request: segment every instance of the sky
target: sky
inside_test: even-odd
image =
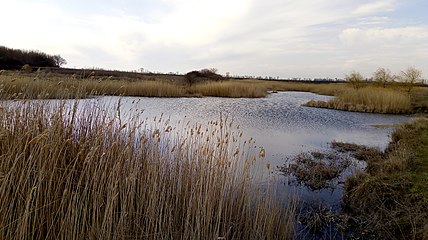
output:
[[[194,0],[102,0],[0,0],[0,45],[16,49],[37,50],[51,54],[59,54],[69,62],[65,67],[78,68],[98,68],[120,70],[140,70],[156,72],[177,72],[182,73],[205,68],[217,68],[221,74],[257,76],[312,78],[324,77],[341,78],[352,71],[357,71],[369,78],[380,66],[397,73],[411,66],[422,70],[425,79],[428,75],[428,0]]]

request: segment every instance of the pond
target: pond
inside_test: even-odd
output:
[[[289,157],[302,152],[329,150],[331,141],[340,141],[365,145],[384,150],[388,144],[393,127],[397,124],[411,120],[409,116],[349,112],[318,108],[305,107],[301,105],[310,100],[327,100],[332,97],[303,92],[280,92],[272,94],[265,98],[217,98],[213,97],[195,98],[162,98],[118,97],[106,96],[82,101],[82,105],[86,101],[94,101],[103,106],[109,106],[114,110],[120,100],[120,113],[125,118],[130,118],[137,113],[142,113],[141,118],[153,118],[162,115],[166,118],[170,118],[172,123],[180,121],[187,121],[204,124],[212,120],[219,120],[221,116],[232,120],[235,125],[239,125],[246,138],[254,137],[257,146],[263,146],[266,150],[266,157],[274,167],[283,165]]]
[[[80,105],[94,102],[100,105],[110,107],[115,112],[119,103],[121,116],[125,119],[131,118],[138,113],[142,119],[149,119],[163,115],[164,118],[169,118],[172,126],[180,121],[204,124],[213,120],[219,120],[221,116],[233,121],[234,125],[239,125],[244,134],[244,139],[255,138],[257,146],[262,146],[266,151],[266,158],[270,163],[274,174],[278,174],[277,187],[279,191],[296,191],[303,202],[321,203],[329,208],[337,211],[340,207],[340,203],[343,192],[343,184],[337,184],[332,187],[314,190],[304,185],[299,185],[292,182],[289,177],[283,176],[275,169],[288,163],[292,157],[300,153],[314,151],[327,152],[331,150],[330,142],[336,141],[360,144],[384,150],[386,148],[395,125],[412,119],[408,116],[398,115],[374,114],[349,112],[326,109],[306,107],[301,105],[311,100],[328,100],[332,97],[303,92],[280,92],[271,94],[264,98],[257,98],[253,99],[245,98],[217,98],[213,97],[195,98],[163,98],[119,97],[105,96],[81,101]],[[363,168],[364,164],[358,164],[353,168],[343,172],[336,182],[340,183],[356,168]]]

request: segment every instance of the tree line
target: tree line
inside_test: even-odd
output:
[[[362,74],[354,71],[349,74],[345,76],[345,81],[349,83],[353,88],[358,89],[364,86],[368,82],[373,82],[380,86],[384,88],[388,85],[395,83],[398,83],[406,87],[407,91],[410,92],[414,86],[426,83],[422,77],[422,71],[414,67],[409,67],[398,74],[393,74],[389,69],[383,68],[378,68],[373,74],[372,78],[364,78]]]
[[[35,50],[26,50],[14,49],[3,46],[0,46],[0,69],[11,70],[20,70],[23,66],[44,67],[60,67],[65,64],[66,64],[66,60],[59,55],[51,55]]]

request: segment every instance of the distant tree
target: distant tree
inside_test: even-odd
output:
[[[354,89],[358,89],[362,87],[363,85],[364,80],[365,80],[361,73],[353,71],[348,75],[346,75],[345,80],[347,83],[351,85]]]
[[[0,69],[10,69],[21,70],[22,66],[27,64],[31,66],[38,67],[59,67],[62,65],[66,64],[65,59],[58,55],[49,55],[45,53],[38,51],[31,51],[8,48],[0,45]]]
[[[404,71],[401,72],[401,76],[400,77],[401,81],[405,84],[406,87],[408,92],[411,92],[412,89],[416,84],[421,83],[423,82],[422,75],[422,71],[413,67],[409,67]]]
[[[192,71],[187,73],[186,73],[184,77],[186,82],[190,87],[196,82],[199,75],[199,72],[197,71]]]
[[[52,57],[55,63],[56,67],[60,67],[68,63],[67,62],[67,61],[59,55],[56,55],[52,56]]]
[[[389,69],[382,68],[378,68],[373,75],[373,81],[377,82],[376,83],[384,88],[385,88],[388,83],[393,82],[396,78],[397,77],[393,75]]]

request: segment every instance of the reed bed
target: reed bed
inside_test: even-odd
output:
[[[191,87],[190,92],[194,94],[199,94],[203,96],[228,97],[237,98],[241,97],[256,98],[265,97],[267,94],[267,89],[262,85],[252,82],[228,81],[222,82],[213,82],[201,83]]]
[[[153,80],[138,80],[134,79],[122,80],[114,79],[107,77],[93,77],[82,79],[77,78],[73,75],[55,76],[40,76],[36,74],[8,74],[0,75],[0,92],[3,99],[41,99],[39,98],[50,99],[79,98],[94,95],[111,95],[157,97],[178,97],[201,96],[226,97],[247,97],[252,98],[265,97],[269,91],[307,91],[327,95],[336,95],[346,87],[342,84],[321,84],[301,83],[274,81],[250,80],[228,80],[216,82],[203,82],[190,86],[186,84],[184,78],[179,82],[177,75],[171,80],[167,76]]]
[[[411,113],[413,109],[412,107],[410,95],[401,91],[393,89],[371,87],[368,87],[356,90],[348,90],[341,93],[333,99],[327,102],[319,101],[311,101],[305,104],[307,106],[329,108],[341,110],[361,112],[378,113],[389,113],[396,114]]]
[[[153,81],[136,81],[114,80],[108,78],[92,79],[77,79],[70,77],[65,77],[41,78],[25,76],[0,76],[0,92],[4,99],[13,99],[17,98],[24,99],[65,99],[86,97],[94,95],[111,95],[161,97],[177,97],[184,96],[186,92],[181,85],[161,81],[157,82]]]
[[[141,122],[138,117],[125,121],[121,118],[119,110],[112,114],[101,106],[88,106],[80,108],[77,103],[26,101],[0,102],[0,229],[0,239],[289,239],[293,233],[295,205],[289,196],[275,192],[269,183],[272,179],[263,174],[270,165],[263,160],[265,150],[254,148],[252,140],[243,142],[242,133],[225,120],[213,121],[204,126],[195,124],[183,123],[177,127],[171,126],[168,120],[160,118]],[[267,178],[267,183],[262,186],[254,183]]]

